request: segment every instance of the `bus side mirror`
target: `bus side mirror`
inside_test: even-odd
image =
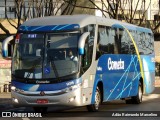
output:
[[[80,55],[84,55],[84,50],[85,42],[90,33],[91,32],[86,32],[82,34],[79,40],[78,47],[79,56]]]
[[[8,46],[9,42],[13,40],[14,38],[14,36],[13,35],[8,37],[3,41],[2,46],[2,54],[4,58],[8,58]]]

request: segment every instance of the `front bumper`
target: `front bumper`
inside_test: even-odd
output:
[[[48,107],[53,106],[66,106],[70,107],[75,106],[82,106],[81,91],[81,87],[77,88],[76,90],[68,92],[58,95],[54,94],[55,95],[46,95],[48,94],[41,96],[39,90],[39,95],[27,95],[23,94],[13,91],[11,91],[12,102],[14,106],[18,107],[33,106],[31,107],[36,106],[44,106]],[[48,103],[37,103],[37,99],[43,99],[48,100]],[[45,94],[45,92],[47,93],[47,91],[44,91]]]

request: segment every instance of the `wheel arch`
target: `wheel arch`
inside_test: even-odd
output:
[[[139,82],[141,83],[142,87],[142,93],[146,92],[145,91],[144,82],[142,77],[141,76]]]
[[[103,83],[104,82],[100,81],[97,83],[97,87],[100,89],[101,97],[101,104],[103,102],[104,96]]]

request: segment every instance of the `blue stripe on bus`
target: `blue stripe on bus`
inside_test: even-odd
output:
[[[124,29],[123,26],[124,26],[129,30],[139,31],[140,32],[151,33],[153,32],[149,29],[136,26],[132,26],[124,25],[124,23],[122,27],[122,25],[118,24],[114,24],[113,23],[112,28],[119,28]]]
[[[46,31],[61,30],[74,30],[78,28],[80,28],[79,24],[65,24],[63,25],[54,25],[40,26],[25,26],[21,25],[19,28],[19,31]]]
[[[137,94],[138,82],[141,76],[140,75],[140,69],[138,59],[136,55],[104,55],[99,58],[97,69],[99,67],[103,68],[101,69],[103,70],[97,70],[96,73],[95,78],[95,82],[93,90],[93,94],[91,103],[93,104],[94,102],[94,97],[97,84],[100,81],[102,81],[104,86],[104,101],[107,101],[121,98],[126,97],[130,96],[129,95],[133,96]],[[110,70],[108,68],[108,59],[110,58],[114,61],[118,61],[121,59],[123,62],[124,60],[124,69]],[[135,87],[134,88],[134,89],[131,88]]]
[[[79,54],[82,55],[84,54],[84,48],[79,48]]]
[[[39,29],[41,29],[46,26],[38,26],[40,27],[36,27],[36,28],[31,30],[31,31],[35,31]]]
[[[8,57],[7,54],[8,56],[8,51],[6,50],[2,50],[2,56],[4,57]]]
[[[136,69],[135,70],[132,80],[133,78],[133,80],[137,77],[137,73],[139,73],[138,75],[140,75],[139,71]],[[139,62],[137,58],[137,62],[135,63],[134,61],[134,66],[136,67]],[[131,90],[129,90],[129,92],[127,96],[131,96]],[[133,84],[131,81],[131,88]]]
[[[92,96],[91,103],[94,104],[95,93],[97,85],[99,81],[102,81],[104,90],[102,91],[104,92],[103,95],[104,101],[114,100],[117,99],[124,98],[137,95],[138,91],[138,89],[139,81],[141,77],[140,68],[140,64],[136,55],[104,55],[99,58],[99,59],[97,67],[93,89],[93,93]],[[145,93],[146,94],[153,92],[154,88],[154,71],[155,65],[152,59],[155,56],[153,55],[142,55],[141,58],[143,62],[144,79]],[[112,61],[124,61],[124,69],[109,70],[108,67],[108,60],[110,57]]]
[[[153,32],[149,29],[140,27],[136,27],[136,30],[140,32],[152,33]]]
[[[27,26],[24,26],[24,28],[27,32],[28,30]]]
[[[112,100],[113,96],[112,98],[111,96],[116,90],[119,84],[120,86],[120,83],[122,87],[123,86],[121,91],[124,91],[123,94],[126,94],[124,93],[128,87],[126,87],[127,83],[126,85],[126,78],[128,81],[129,75],[128,77],[129,72],[134,71],[132,70],[131,70],[133,66],[130,65],[132,65],[132,62],[133,64],[135,60],[135,56],[131,58],[130,63],[127,68],[124,72],[123,74],[122,72],[122,75],[120,79],[119,78],[118,82],[112,91],[109,95],[107,99],[105,100],[110,100],[110,96]],[[134,65],[135,69],[137,69],[137,66],[135,66]],[[118,96],[112,95],[116,97]],[[131,93],[131,90],[127,90],[130,91]],[[124,80],[124,82],[121,81]],[[129,84],[130,86],[130,83]]]
[[[54,30],[60,25],[55,25],[57,26],[55,26],[50,30]]]
[[[18,82],[15,81],[17,80],[12,80],[12,86],[14,86],[19,89],[26,91],[30,91],[34,92],[39,91],[54,91],[64,89],[71,86],[75,85],[79,83],[82,83],[82,79],[80,78],[78,79],[72,80],[60,83],[52,84],[29,84]],[[71,83],[71,82],[75,84],[67,85],[67,83]]]
[[[124,26],[129,30],[136,30],[136,27],[132,26],[128,26],[123,24],[124,25],[122,26],[121,24],[114,24],[113,23],[112,28],[119,28],[124,29],[124,27],[123,26]]]
[[[71,25],[69,23],[68,25],[62,26],[63,27],[56,29],[58,30],[62,30],[67,27]]]
[[[114,99],[118,99],[122,98],[122,93],[124,93],[127,88],[130,86],[132,86],[132,82],[130,82],[125,88],[125,89],[123,88],[121,93],[120,91],[120,94]],[[137,77],[138,77],[142,74],[139,74],[141,73],[137,74],[135,78],[131,80],[133,81],[137,79]],[[129,91],[128,97],[132,95],[130,95],[131,91],[131,88]],[[125,85],[125,84],[124,83],[124,85]],[[126,95],[126,97],[127,97],[127,96]]]

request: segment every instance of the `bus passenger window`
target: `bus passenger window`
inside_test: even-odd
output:
[[[124,30],[122,34],[121,45],[121,54],[128,54],[129,49],[128,46],[128,37],[129,37],[127,32]]]
[[[104,26],[99,26],[98,29],[98,35],[97,44],[97,48],[96,59],[98,59],[101,55],[106,54],[114,54],[114,35],[112,34],[113,30],[111,28]]]
[[[108,53],[107,45],[108,43],[108,34],[104,26],[100,26],[98,30],[99,32],[98,31],[99,37],[99,49],[102,54]]]
[[[118,29],[113,30],[115,31],[115,36],[114,37],[115,41],[115,45],[114,52],[116,54],[120,54],[121,52],[121,34],[119,33],[123,32],[121,30],[117,28]]]
[[[125,29],[122,34],[121,45],[121,54],[135,54],[136,53],[134,45],[130,37],[129,36],[129,35],[126,31]],[[132,36],[134,36],[133,33],[134,35],[134,31],[129,31]]]
[[[149,33],[139,32],[137,32],[137,36],[136,43],[139,50],[139,53],[142,54],[147,55],[148,54],[152,54],[154,51],[154,47],[153,42],[154,44],[153,34]]]

